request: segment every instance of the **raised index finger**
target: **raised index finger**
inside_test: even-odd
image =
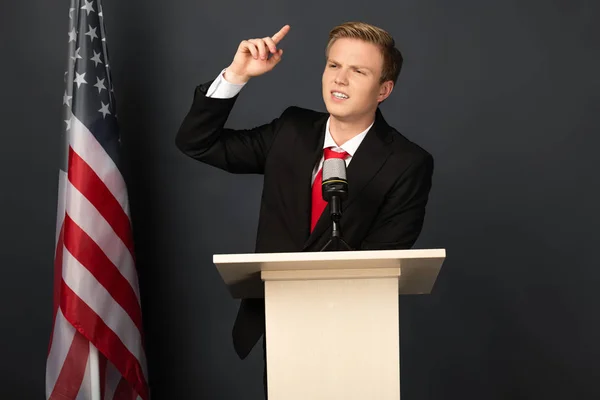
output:
[[[282,40],[289,31],[290,30],[290,26],[289,25],[285,25],[285,26],[281,28],[282,29],[272,36],[272,40],[277,44]]]

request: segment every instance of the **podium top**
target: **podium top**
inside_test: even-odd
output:
[[[260,298],[264,296],[264,287],[261,277],[261,271],[323,270],[342,269],[359,269],[400,268],[399,287],[400,294],[421,294],[430,293],[446,255],[445,249],[410,249],[406,250],[386,250],[319,252],[254,253],[244,254],[213,254],[213,261],[234,298]]]

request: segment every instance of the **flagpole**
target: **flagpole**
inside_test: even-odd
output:
[[[98,350],[90,341],[89,346],[90,351],[89,354],[90,379],[91,399],[89,400],[102,400],[101,397],[100,382],[99,365]]]

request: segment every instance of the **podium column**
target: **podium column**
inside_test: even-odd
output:
[[[261,277],[264,282],[265,296],[268,400],[363,400],[367,399],[388,400],[400,400],[399,321],[399,295],[398,282],[401,268],[336,269],[261,271]]]

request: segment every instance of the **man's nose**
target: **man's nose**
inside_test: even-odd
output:
[[[347,75],[346,71],[340,69],[335,76],[334,81],[337,84],[343,84],[343,85],[347,84]]]

